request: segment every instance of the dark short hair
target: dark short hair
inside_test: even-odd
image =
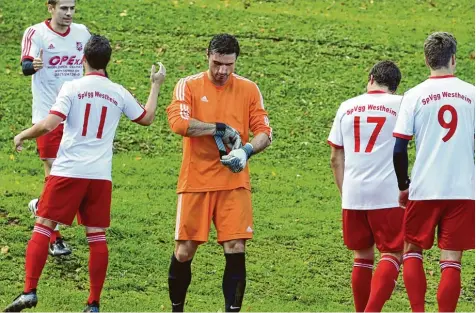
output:
[[[224,33],[222,34],[218,34],[213,37],[209,43],[208,50],[208,55],[217,53],[218,54],[231,54],[235,53],[237,58],[240,53],[240,49],[238,41],[234,36],[229,34]]]
[[[47,3],[49,5],[51,5],[56,6],[60,0],[48,0]]]
[[[95,69],[106,69],[111,57],[112,51],[110,44],[108,39],[102,36],[98,35],[92,35],[86,45],[84,49],[84,54],[85,58],[90,66]]]
[[[401,80],[401,73],[397,65],[391,61],[382,61],[375,64],[372,68],[369,73],[368,77],[369,81],[372,75],[374,80],[378,84],[383,86],[387,86],[390,91],[394,92],[396,91]]]
[[[435,32],[428,36],[424,44],[424,50],[425,56],[429,65],[431,69],[435,70],[448,67],[448,64],[452,56],[452,55],[456,54],[457,44],[456,38],[450,33],[446,32]]]

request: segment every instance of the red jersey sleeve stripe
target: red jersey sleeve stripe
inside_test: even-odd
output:
[[[28,43],[28,39],[33,30],[33,29],[30,28],[27,32],[27,33],[24,38],[23,43],[22,56],[26,54],[27,47]]]
[[[143,113],[137,118],[133,120],[132,121],[132,122],[136,122],[140,121],[146,114],[148,112],[144,109]]]
[[[345,147],[335,144],[329,140],[327,140],[327,143],[331,146],[337,149],[342,149]]]
[[[32,31],[29,33],[27,38],[26,38],[24,55],[29,55],[31,48],[32,42],[32,38],[35,32],[36,32],[33,28]]]
[[[406,135],[397,133],[394,132],[393,135],[395,137],[404,139],[408,140],[412,140],[412,138],[413,136]]]
[[[60,117],[64,120],[66,119],[66,115],[65,115],[62,113],[57,111],[51,110],[50,109],[49,113],[52,114],[56,115]]]

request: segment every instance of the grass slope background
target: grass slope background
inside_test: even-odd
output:
[[[229,32],[238,36],[242,50],[237,66],[238,73],[257,82],[261,89],[274,131],[274,143],[267,151],[251,159],[255,227],[255,238],[248,245],[248,283],[243,308],[247,311],[353,311],[350,283],[352,254],[343,247],[340,216],[340,199],[334,185],[328,163],[329,150],[326,140],[336,109],[342,101],[363,92],[368,71],[376,61],[386,59],[396,60],[402,71],[403,79],[398,92],[402,93],[427,77],[422,48],[423,41],[430,32],[441,30],[453,32],[458,40],[458,76],[474,84],[474,1],[433,1],[365,1],[132,1],[126,0],[104,1],[80,0],[75,22],[86,24],[92,32],[107,35],[115,49],[109,71],[111,78],[132,90],[140,100],[146,101],[149,85],[147,76],[151,64],[159,59],[167,66],[167,80],[162,90],[156,122],[151,128],[143,128],[123,119],[116,137],[113,170],[114,182],[112,224],[107,236],[110,250],[110,262],[102,302],[103,311],[170,311],[167,287],[167,268],[172,251],[176,199],[175,188],[180,160],[180,138],[169,131],[164,112],[177,79],[206,69],[205,49],[212,35],[221,32]],[[13,154],[11,140],[18,131],[30,125],[31,109],[30,79],[22,76],[19,64],[21,38],[24,30],[49,16],[42,0],[0,1],[0,201],[0,269],[0,307],[5,307],[22,289],[25,245],[31,234],[33,222],[27,211],[27,202],[41,193],[43,172],[41,164],[34,152],[34,142],[29,142],[22,154]],[[49,258],[39,286],[39,304],[35,311],[77,311],[82,309],[88,293],[87,257],[88,250],[82,227],[66,228],[63,233],[74,250],[74,254],[61,260]],[[186,311],[223,311],[221,287],[224,258],[213,231],[209,243],[201,247],[193,262],[193,279],[188,293]],[[474,311],[474,252],[467,252],[463,260],[463,288],[458,311]],[[427,310],[437,310],[436,291],[439,273],[437,248],[424,254],[428,281]],[[407,312],[410,308],[400,276],[396,291],[383,310]]]

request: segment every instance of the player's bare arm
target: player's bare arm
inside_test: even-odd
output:
[[[251,140],[250,144],[252,145],[253,149],[253,154],[256,154],[262,151],[268,147],[271,143],[271,141],[269,137],[266,133],[259,133]]]
[[[151,125],[154,120],[157,107],[158,97],[160,93],[160,88],[164,81],[165,80],[166,72],[165,66],[159,62],[159,69],[160,70],[156,71],[156,66],[152,64],[150,79],[151,83],[151,87],[149,95],[147,102],[145,106],[146,113],[143,118],[136,122],[139,124],[145,126]]]
[[[344,149],[334,148],[336,147],[331,147],[331,154],[330,163],[333,173],[335,182],[338,188],[341,195],[342,195],[342,189],[344,173],[345,158]]]
[[[193,118],[190,118],[189,122],[189,126],[187,130],[186,135],[188,137],[213,136],[216,130],[216,124],[212,123],[206,123]]]
[[[46,118],[38,123],[27,129],[21,132],[21,133],[14,137],[14,143],[17,151],[22,151],[23,140],[33,139],[48,133],[56,128],[63,120],[63,118],[59,116],[53,114],[49,114]]]

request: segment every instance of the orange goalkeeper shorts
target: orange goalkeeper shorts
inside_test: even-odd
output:
[[[175,236],[175,240],[191,240],[203,243],[207,241],[211,225],[212,219],[217,231],[217,241],[220,243],[236,239],[251,239],[253,234],[251,196],[251,192],[243,187],[238,189],[218,191],[180,193],[178,197]]]

